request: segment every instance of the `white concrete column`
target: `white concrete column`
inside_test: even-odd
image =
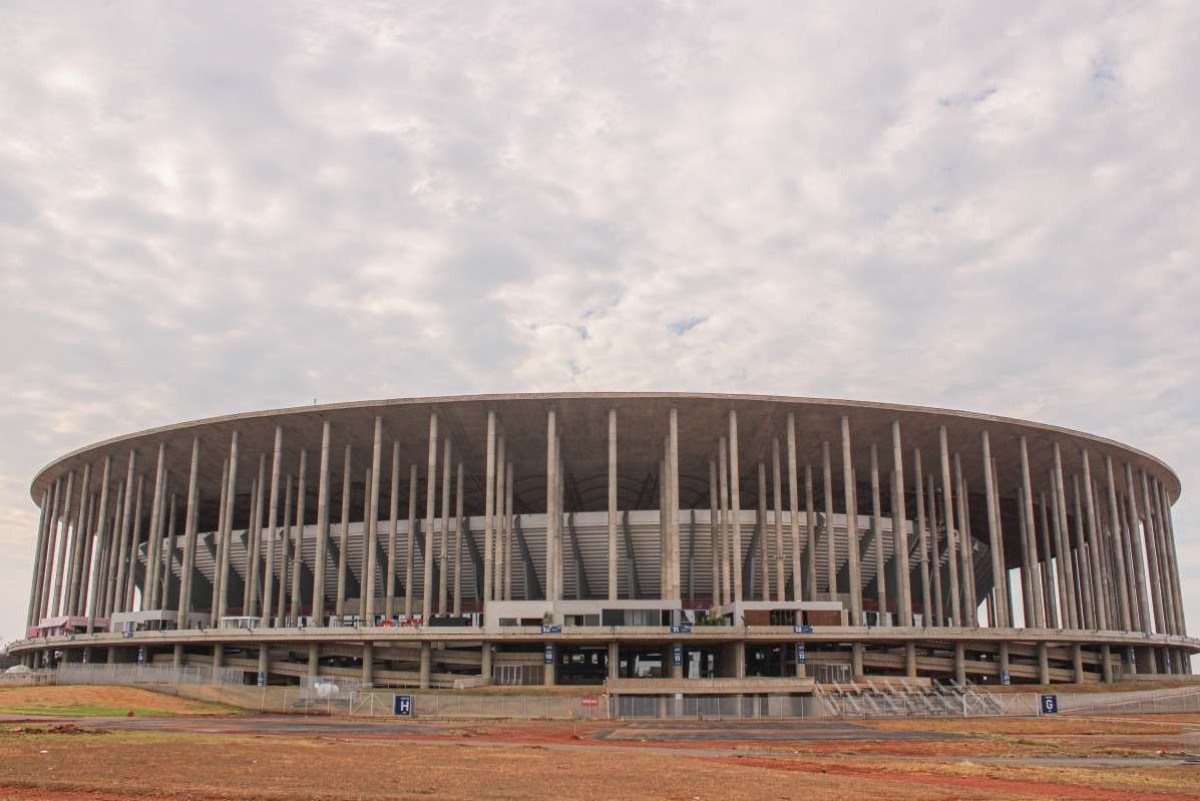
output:
[[[1140,630],[1149,631],[1154,627],[1151,618],[1151,606],[1149,600],[1145,567],[1141,539],[1139,532],[1139,517],[1132,469],[1128,462],[1125,466],[1126,482],[1126,497],[1128,512],[1128,539],[1133,555],[1134,574],[1138,601]]]
[[[1043,585],[1039,577],[1040,570],[1037,555],[1037,530],[1035,520],[1033,502],[1033,494],[1026,437],[1022,436],[1020,440],[1020,459],[1021,463],[1023,504],[1022,512],[1026,531],[1029,538],[1030,579],[1032,586],[1033,607],[1032,612],[1032,625],[1036,628],[1046,628],[1045,608],[1043,596]],[[1030,626],[1030,610],[1026,612],[1026,625]]]
[[[668,576],[669,566],[669,544],[668,497],[669,493],[667,475],[667,438],[664,436],[658,475],[659,503],[659,535],[658,542],[660,553],[660,582],[658,598],[669,598]]]
[[[858,626],[863,623],[863,595],[859,529],[857,517],[856,484],[849,418],[845,414],[840,419],[843,472],[843,485],[848,559],[847,564],[851,610],[851,625]],[[828,443],[823,444],[823,456],[826,465],[825,478],[826,511],[828,535],[828,567],[831,599],[837,600],[837,580],[835,539],[833,532],[832,474],[829,462]]]
[[[363,686],[369,688],[373,686],[374,671],[373,646],[373,642],[364,642],[362,649],[362,673],[361,682]],[[429,643],[423,643],[427,648]]]
[[[103,466],[98,506],[95,556],[92,567],[92,577],[90,585],[90,601],[87,608],[88,621],[87,630],[89,634],[94,632],[96,619],[99,615],[103,601],[104,589],[102,577],[105,567],[105,554],[110,547],[111,531],[108,525],[108,494],[110,489],[112,457],[106,454]],[[49,490],[43,496],[42,510],[45,514],[48,503]],[[44,544],[44,530],[39,545],[39,550]],[[39,622],[31,620],[30,625]]]
[[[421,613],[424,621],[428,621],[431,616],[433,605],[432,585],[433,579],[434,536],[436,528],[436,504],[438,445],[438,417],[436,412],[432,412],[430,416],[427,469],[426,508],[424,531],[423,589]],[[488,437],[490,442],[494,435],[494,416],[489,411],[488,422]]]
[[[132,566],[127,563],[126,555],[130,550],[130,533],[133,523],[133,491],[134,472],[137,468],[138,453],[131,450],[125,477],[125,487],[122,491],[121,514],[121,536],[116,557],[116,579],[110,590],[112,594],[106,606],[110,612],[125,612],[125,591],[126,577]],[[50,539],[50,553],[54,553],[54,541]],[[55,499],[58,494],[58,487],[55,486]]]
[[[89,569],[93,559],[93,551],[96,541],[96,535],[99,525],[97,517],[97,510],[98,492],[92,490],[88,495],[86,507],[85,522],[85,528],[86,534],[80,566],[78,585],[73,615],[82,617],[86,615],[87,603],[91,577]]]
[[[969,514],[967,502],[967,491],[962,472],[960,455],[956,451],[953,455],[953,465],[955,481],[955,495],[957,514],[957,527],[960,539],[958,549],[960,560],[960,585],[963,595],[962,615],[961,620],[963,626],[977,626],[978,595],[975,591],[974,576],[974,554],[969,523]]]
[[[823,441],[822,446],[824,515],[824,532],[826,543],[826,569],[828,598],[832,601],[838,601],[836,566],[836,552],[833,519],[833,495],[832,466],[829,441]],[[857,574],[856,563],[848,561],[848,567],[851,599],[850,610],[852,625],[860,625],[861,617],[861,604],[854,604],[856,583],[854,578]],[[856,527],[851,515],[847,515],[847,534],[848,542],[857,542]],[[850,559],[854,560],[857,554],[851,554]]]
[[[381,416],[376,416],[374,422],[371,470],[370,482],[366,485],[365,490],[369,497],[365,500],[366,514],[364,523],[365,533],[365,542],[363,562],[363,594],[364,624],[369,626],[375,623],[377,588],[376,584],[380,485],[382,473],[383,421]],[[301,520],[301,533],[304,526]]]
[[[302,612],[301,582],[304,559],[304,535],[306,516],[307,482],[307,449],[303,447],[300,451],[299,471],[297,476],[295,534],[292,550],[290,602],[290,616],[293,620],[293,625],[297,625]],[[378,470],[372,474],[377,477]]]
[[[75,545],[81,541],[81,533],[78,516],[79,511],[76,507],[71,489],[75,474],[73,470],[68,477],[68,487],[62,519],[62,533],[59,552],[58,570],[55,577],[54,598],[55,615],[65,616],[69,614],[68,604]],[[79,500],[81,506],[84,502],[85,498],[81,496]]]
[[[774,540],[775,594],[778,602],[784,602],[786,594],[786,579],[784,546],[782,528],[782,491],[781,460],[779,438],[774,438],[772,442],[772,479],[774,508],[773,512]]]
[[[1119,590],[1117,586],[1117,574],[1116,559],[1113,547],[1114,540],[1107,522],[1103,498],[1104,494],[1100,486],[1100,477],[1104,470],[1101,466],[1096,474],[1091,475],[1090,485],[1093,503],[1091,512],[1095,519],[1101,582],[1099,589],[1103,602],[1106,621],[1108,630],[1119,630],[1120,625]]]
[[[874,543],[876,575],[876,601],[881,625],[886,625],[885,616],[887,612],[887,590],[882,522],[881,498],[877,448],[873,442],[870,447],[870,481],[872,500],[872,531]]]
[[[723,436],[718,438],[719,456],[719,492],[720,514],[719,527],[721,584],[719,598],[722,605],[729,604],[732,600],[731,567],[731,520],[729,494],[729,477],[727,463],[727,440]]]
[[[385,606],[384,614],[390,617],[397,614],[396,605],[397,566],[399,525],[400,465],[400,444],[398,440],[393,440],[389,493],[389,524],[386,571],[384,582]]]
[[[48,487],[43,494],[40,509],[37,538],[33,564],[34,575],[31,583],[29,603],[27,609],[26,627],[39,623],[41,586],[45,568],[45,550],[47,535],[47,528],[50,515],[50,490]],[[112,458],[106,457],[106,469]]]
[[[265,627],[270,625],[272,618],[274,589],[275,555],[278,536],[277,522],[279,487],[282,462],[282,452],[283,436],[282,427],[277,425],[274,434],[270,489],[268,495],[267,528],[264,539],[265,549],[265,560],[263,584],[263,595],[260,613],[260,626]],[[189,547],[194,555],[195,539],[195,494],[189,486],[189,517],[192,522],[192,528],[189,532]],[[185,571],[190,588],[190,568]],[[284,588],[280,585],[280,596]]]
[[[1059,622],[1065,628],[1076,628],[1073,592],[1069,585],[1073,582],[1068,571],[1070,553],[1065,543],[1064,521],[1060,515],[1057,483],[1052,470],[1049,477],[1051,490],[1050,499],[1051,505],[1052,543],[1055,553],[1055,561],[1060,615]]]
[[[618,600],[619,592],[617,517],[618,513],[618,469],[617,446],[617,413],[615,408],[610,408],[608,412],[607,507],[608,561],[608,574],[607,583],[609,600]]]
[[[1160,503],[1160,497],[1155,480],[1143,472],[1143,484],[1147,507],[1153,516],[1155,545],[1158,562],[1158,575],[1161,583],[1160,590],[1164,612],[1165,633],[1172,634],[1178,633],[1173,595],[1173,587],[1170,575],[1172,571],[1169,552],[1167,548],[1165,518]],[[1174,659],[1171,655],[1172,666],[1174,669]]]
[[[958,564],[958,551],[954,527],[954,494],[951,483],[950,461],[946,426],[940,426],[939,433],[943,497],[943,517],[946,533],[946,547],[948,555],[949,590],[951,601],[951,611],[950,626],[955,627],[962,625],[963,617],[962,613]]]
[[[759,532],[759,555],[761,580],[760,593],[760,600],[765,602],[771,599],[771,557],[768,545],[770,538],[767,526],[767,499],[766,468],[764,462],[759,461],[757,467],[757,494],[758,498],[757,519],[757,524]]]
[[[290,553],[292,538],[292,494],[293,478],[289,473],[285,480],[285,488],[283,509],[282,534],[280,538],[280,573],[277,611],[275,626],[282,627],[287,613],[287,598],[290,586],[288,580],[290,568]]]
[[[1139,470],[1142,495],[1143,523],[1143,536],[1148,573],[1148,581],[1152,608],[1154,615],[1154,630],[1158,633],[1167,633],[1168,629],[1163,598],[1164,578],[1160,569],[1155,527],[1152,515],[1148,485],[1144,471]]]
[[[938,524],[938,512],[934,476],[930,474],[925,477],[925,489],[929,519],[930,555],[932,566],[931,586],[933,608],[931,612],[934,625],[940,627],[945,624],[944,596],[942,587],[941,550],[939,545]]]
[[[228,611],[228,592],[232,522],[236,495],[238,460],[238,433],[235,429],[231,435],[229,454],[229,470],[227,487],[224,502],[225,516],[221,536],[219,589],[215,624],[219,624],[220,618],[226,616]]]
[[[496,500],[495,495],[497,443],[496,417],[494,410],[487,413],[485,452],[485,495],[484,528],[484,572],[482,584],[482,609],[486,610],[487,603],[492,597],[494,562],[494,529]],[[548,513],[553,504],[551,486],[549,479],[554,470],[553,458],[553,411],[551,409],[548,435],[550,443],[548,447],[548,488],[547,493]],[[550,593],[550,540],[551,534],[548,518],[547,523],[547,592]]]
[[[1166,489],[1162,484],[1156,480],[1162,517],[1165,528],[1165,535],[1170,564],[1170,578],[1172,585],[1177,630],[1173,633],[1186,635],[1186,624],[1180,584],[1179,566],[1171,512],[1170,499]],[[1190,658],[1188,661],[1189,669],[1185,671],[1190,674]]]
[[[491,584],[485,589],[485,597],[489,600],[501,600],[503,569],[503,536],[505,471],[506,463],[506,438],[502,424],[497,433],[495,460],[494,519],[493,523]]]
[[[456,617],[462,614],[461,606],[462,594],[462,547],[464,519],[464,466],[461,460],[457,463],[457,472],[455,484],[456,499],[455,504],[455,531],[453,553],[454,576],[453,593],[453,613]]]
[[[1175,593],[1175,584],[1173,578],[1175,571],[1173,556],[1171,551],[1166,514],[1161,502],[1162,496],[1156,478],[1146,477],[1149,484],[1147,502],[1154,515],[1155,525],[1156,548],[1158,555],[1160,576],[1162,583],[1161,591],[1168,634],[1183,634],[1177,613],[1178,602]],[[1177,651],[1174,656],[1181,657],[1181,653]]]
[[[1092,467],[1085,448],[1079,455],[1081,461],[1084,465],[1084,492],[1085,522],[1087,526],[1087,536],[1088,556],[1091,562],[1093,582],[1093,594],[1096,599],[1096,624],[1102,631],[1109,627],[1108,608],[1108,593],[1104,589],[1104,572],[1100,566],[1100,555],[1105,551],[1096,521],[1096,498],[1092,491]],[[1105,662],[1105,668],[1111,672],[1111,666]]]
[[[741,532],[740,513],[740,480],[737,411],[732,409],[728,412],[729,426],[729,446],[731,513],[732,560],[731,570],[732,574],[733,600],[737,602],[743,601]]]
[[[314,560],[314,582],[311,606],[311,612],[315,626],[326,626],[326,567],[330,525],[329,502],[331,427],[331,422],[325,419],[322,429],[322,437],[318,481],[316,548]]]
[[[709,526],[711,557],[711,583],[712,589],[710,607],[716,607],[720,602],[720,590],[721,578],[720,574],[719,537],[720,516],[718,510],[719,498],[717,464],[715,460],[709,459],[709,491],[710,509]]]
[[[1071,627],[1076,629],[1084,627],[1079,615],[1080,609],[1079,600],[1076,594],[1073,562],[1070,545],[1068,514],[1067,513],[1065,485],[1062,466],[1061,450],[1058,441],[1053,446],[1054,469],[1053,473],[1057,508],[1061,529],[1062,563],[1064,567],[1067,593],[1065,603],[1071,611],[1067,619]]]
[[[157,609],[157,592],[159,556],[161,555],[161,539],[160,514],[163,502],[165,465],[165,443],[160,441],[158,447],[154,492],[152,497],[151,512],[146,555],[147,559],[147,574],[146,587],[142,599],[142,610]]]
[[[136,484],[134,510],[133,528],[131,534],[130,552],[127,556],[129,567],[125,589],[125,596],[123,600],[123,608],[128,611],[134,611],[135,591],[137,587],[137,560],[138,546],[141,541],[141,535],[143,500],[145,477],[139,476]]]
[[[1019,568],[1019,576],[1021,587],[1022,611],[1022,622],[1024,628],[1033,628],[1033,622],[1032,567],[1032,561],[1029,549],[1030,541],[1029,534],[1025,521],[1024,507],[1025,499],[1023,487],[1018,484],[1016,500],[1017,505],[1018,533],[1020,546],[1021,564]],[[1015,615],[1012,623],[1015,627]]]
[[[84,569],[84,544],[89,540],[91,532],[89,531],[90,511],[89,507],[90,495],[91,463],[84,466],[81,484],[79,505],[69,571],[64,614],[74,616],[79,614],[79,597]]]
[[[452,444],[450,436],[444,436],[443,441],[443,458],[442,495],[441,499],[442,517],[440,532],[439,561],[438,602],[437,609],[439,614],[444,615],[447,611],[449,587],[449,538],[452,473]]]
[[[909,544],[907,528],[903,452],[899,420],[894,420],[892,424],[893,458],[893,472],[894,476],[893,489],[895,516],[893,520],[893,539],[895,546],[898,581],[897,591],[900,619],[899,626],[909,626],[913,625],[910,573],[908,557],[909,553]]]
[[[920,587],[920,598],[923,626],[928,627],[932,624],[929,550],[929,543],[926,525],[926,517],[922,479],[923,472],[922,468],[921,451],[916,447],[913,451],[914,464],[913,475],[914,496],[916,507],[916,534],[918,538]],[[915,618],[911,623],[915,625]]]
[[[413,615],[415,543],[417,534],[417,526],[418,486],[419,480],[418,467],[415,463],[410,466],[405,568],[404,591],[404,616],[409,617]]]
[[[249,560],[248,607],[244,613],[248,616],[258,616],[260,606],[262,589],[261,570],[264,544],[263,531],[264,494],[266,490],[266,453],[260,453],[258,476],[254,495],[253,516],[253,545]]]
[[[505,504],[506,512],[504,538],[505,545],[504,574],[504,600],[512,600],[512,577],[513,551],[513,529],[515,513],[514,506],[514,487],[515,481],[514,464],[511,460],[507,463],[506,470]]]
[[[557,600],[562,600],[564,596],[563,582],[564,570],[563,523],[563,515],[565,507],[565,472],[564,465],[561,455],[561,434],[555,437],[556,484],[554,524],[555,538],[555,579],[557,591]]]
[[[667,461],[667,484],[669,508],[669,545],[668,549],[669,565],[668,575],[671,589],[671,598],[678,600],[682,598],[682,562],[679,487],[678,426],[676,408],[672,407],[669,413]]]
[[[1038,506],[1040,513],[1040,545],[1041,557],[1038,561],[1039,571],[1039,580],[1041,585],[1044,605],[1044,619],[1046,628],[1059,628],[1059,619],[1057,601],[1057,591],[1053,569],[1050,531],[1050,525],[1048,517],[1048,508],[1045,493],[1040,493]]]
[[[794,414],[788,413],[786,420],[786,438],[789,496],[788,500],[789,512],[789,531],[792,553],[792,587],[793,601],[804,601],[801,558],[801,548],[799,532],[798,468],[796,452],[796,435]]]
[[[1000,499],[1002,492],[999,483],[1000,470],[997,459],[993,456],[991,460],[993,483],[995,490],[992,501],[997,522],[997,536],[1001,546],[996,558],[1000,566],[1004,589],[1005,613],[1005,620],[1011,628],[1015,619],[1015,610],[1012,595],[1012,584],[1004,547],[1005,539]]]
[[[1012,625],[1008,618],[1007,573],[1005,569],[1003,547],[999,526],[998,500],[988,431],[984,430],[981,434],[982,456],[987,507],[987,517],[993,584],[996,594],[997,618],[989,621],[992,626],[1005,628]]]
[[[805,501],[806,531],[805,536],[807,559],[807,568],[805,577],[806,601],[817,601],[816,527],[815,502],[813,471],[811,464],[806,464],[804,472],[805,479]]]
[[[166,541],[167,546],[165,560],[165,568],[163,573],[162,600],[162,608],[169,610],[173,608],[172,604],[178,606],[177,597],[173,603],[171,591],[172,577],[171,563],[177,550],[177,512],[178,496],[177,492],[170,492],[167,515],[168,523]]]
[[[1107,478],[1107,493],[1109,504],[1109,516],[1113,545],[1114,560],[1116,564],[1117,574],[1120,622],[1123,631],[1134,631],[1132,608],[1127,569],[1131,570],[1133,566],[1127,566],[1121,529],[1114,472],[1111,458],[1106,456],[1105,463]]]
[[[346,598],[348,566],[350,496],[351,492],[352,444],[347,443],[344,448],[343,461],[343,477],[340,501],[341,506],[340,513],[335,613],[339,620],[346,614]]]
[[[52,589],[52,598],[49,608],[51,616],[61,615],[62,598],[63,590],[67,579],[65,575],[67,567],[66,562],[66,555],[70,551],[71,529],[71,516],[75,471],[70,471],[68,475],[61,518],[61,534],[57,551],[57,565],[54,575]]]
[[[190,628],[187,615],[191,611],[192,605],[193,579],[197,541],[199,494],[198,482],[199,475],[200,439],[198,435],[193,438],[185,516],[184,553],[181,570],[180,600],[178,606],[176,622],[178,630]]]
[[[428,689],[431,683],[432,651],[431,643],[424,641],[420,643],[419,680],[419,689]]]
[[[39,607],[36,617],[38,621],[50,616],[50,602],[58,536],[58,527],[62,481],[60,476],[55,481],[47,534],[46,552],[41,577],[41,588],[39,596]]]
[[[1076,566],[1082,618],[1080,622],[1081,628],[1097,629],[1096,606],[1093,591],[1091,566],[1084,536],[1084,525],[1081,492],[1079,486],[1079,476],[1075,473],[1072,477],[1072,493],[1074,525],[1075,549],[1077,560]]]
[[[680,535],[679,494],[678,419],[677,408],[673,407],[669,410],[668,423],[667,480],[669,510],[668,545],[668,574],[670,595],[666,597],[679,601],[682,597],[681,574],[681,539]]]

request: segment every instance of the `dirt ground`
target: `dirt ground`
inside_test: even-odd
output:
[[[0,798],[93,799],[107,797],[238,799],[442,798],[685,799],[838,798],[862,794],[899,799],[938,798],[1016,799],[1021,798],[1153,799],[1194,797],[1195,767],[1076,768],[933,762],[871,758],[718,753],[710,756],[635,747],[597,747],[579,739],[569,747],[467,743],[433,744],[360,738],[201,735],[133,732],[95,733],[60,725],[48,729],[26,726],[8,729],[0,738]]]
[[[403,723],[269,716],[194,717],[180,709],[175,716],[155,718],[35,718],[0,722],[0,799],[243,799],[442,798],[683,799],[841,798],[866,795],[890,799],[1109,799],[1113,801],[1200,797],[1200,767],[1181,763],[1180,738],[1200,721],[1144,718],[1126,720],[1034,719],[994,721],[881,721],[863,725],[840,723],[591,722]],[[1016,726],[1012,731],[998,733],[996,723]]]
[[[866,794],[889,799],[1143,799],[1200,798],[1200,766],[1184,763],[1185,751],[1200,752],[1200,715],[857,721],[592,721],[586,722],[510,721],[471,722],[249,715],[223,707],[125,687],[0,688],[0,799],[49,799],[103,801],[120,798],[189,799],[495,798],[634,799],[844,798]]]

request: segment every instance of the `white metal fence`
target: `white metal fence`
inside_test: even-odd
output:
[[[212,668],[205,666],[189,666],[175,667],[168,665],[109,663],[92,664],[74,663],[62,663],[51,672],[56,684],[95,685],[157,685],[204,684],[241,685],[243,680],[244,671],[236,668]]]
[[[1088,693],[1066,694],[1058,696],[1058,707],[1061,714],[1081,715],[1160,714],[1200,713],[1200,686],[1169,689],[1107,693]]]
[[[991,693],[970,687],[965,692],[931,688],[920,692],[882,685],[869,692],[831,693],[828,688],[812,696],[662,695],[576,695],[505,693],[447,693],[414,691],[406,694],[412,717],[474,719],[524,719],[588,720],[606,717],[640,719],[775,719],[832,717],[1011,716],[1043,715],[1042,693]],[[397,693],[365,689],[354,679],[319,678],[296,686],[251,687],[242,683],[244,672],[241,668],[220,668],[215,675],[208,666],[190,666],[65,663],[54,669],[0,675],[0,686],[32,686],[48,684],[133,685],[168,694],[268,713],[392,717]],[[1179,688],[1087,693],[1066,691],[1055,693],[1058,712],[1064,715],[1103,715],[1200,713],[1200,685]],[[944,694],[946,701],[931,698],[928,693]]]

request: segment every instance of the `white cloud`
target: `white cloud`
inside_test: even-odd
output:
[[[1200,7],[1188,2],[1123,8],[978,3],[975,7],[692,3],[456,4],[425,7],[111,4],[102,8],[37,2],[0,10],[7,54],[0,64],[0,429],[0,539],[20,556],[0,566],[0,634],[17,634],[25,603],[34,519],[26,488],[38,466],[72,447],[144,426],[242,409],[385,395],[525,389],[665,387],[826,395],[946,405],[1068,424],[1148,448],[1174,465],[1188,489],[1200,485],[1199,189],[1192,137],[1200,125]],[[1200,507],[1186,495],[1175,511],[1182,559],[1191,576],[1200,575],[1200,548],[1188,544]]]

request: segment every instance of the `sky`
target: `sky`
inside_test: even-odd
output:
[[[150,426],[238,411],[369,398],[508,391],[667,389],[825,396],[944,406],[1061,424],[1119,440],[1165,459],[1185,488],[1174,514],[1189,619],[1200,622],[1200,544],[1200,157],[1200,2],[851,2],[241,3],[0,3],[0,536],[0,641],[22,634],[38,515],[28,487],[40,466],[80,445]]]

